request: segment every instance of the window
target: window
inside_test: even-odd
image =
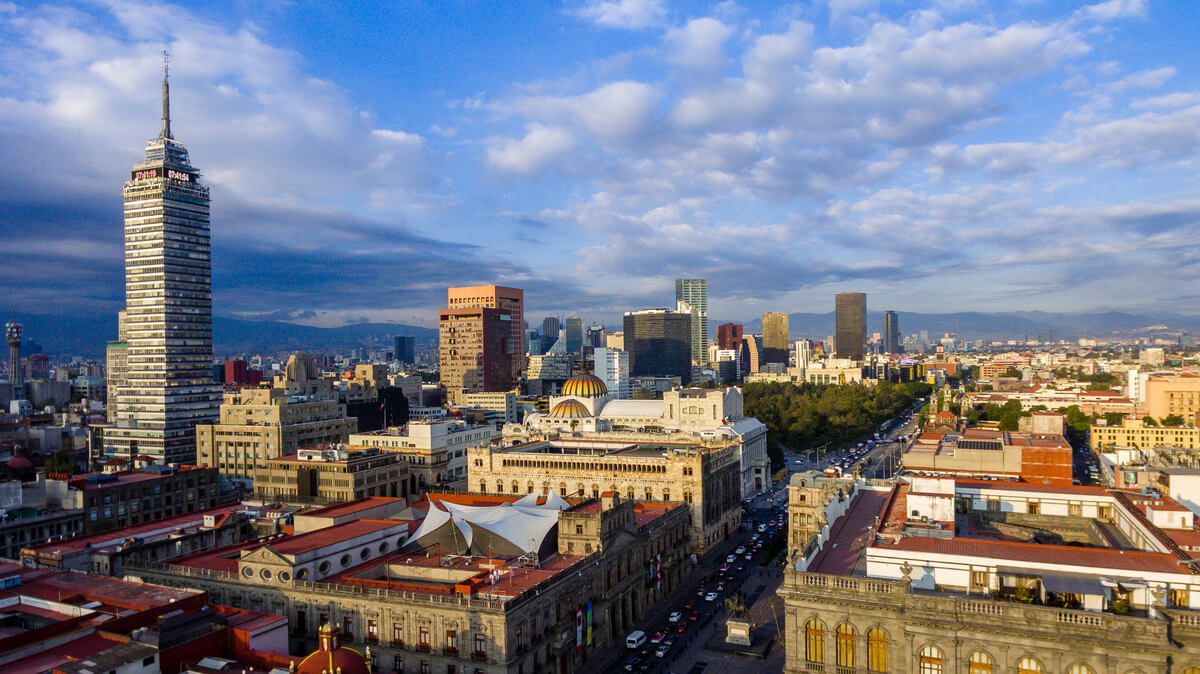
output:
[[[1079,504],[1070,504],[1068,507],[1068,515],[1075,517],[1082,517],[1082,506]]]
[[[343,619],[343,625],[342,636],[348,641],[353,641],[353,619],[349,616],[345,616]]]
[[[421,627],[419,630],[419,641],[418,646],[423,650],[427,650],[430,648],[429,631],[427,627]]]
[[[823,625],[818,621],[814,619],[807,622],[805,627],[806,639],[805,651],[806,655],[806,660],[810,662],[824,662],[824,632]]]
[[[943,670],[943,656],[941,650],[931,645],[930,645],[923,648],[920,653],[919,670],[919,674],[942,674]]]
[[[853,627],[847,623],[843,623],[836,628],[836,661],[838,666],[851,668],[855,666],[855,643],[856,639]]]
[[[369,619],[367,623],[367,640],[370,642],[378,642],[378,628],[377,621],[373,619]]]
[[[430,663],[423,659],[420,663],[420,674],[430,674]]]
[[[973,588],[988,588],[988,571],[971,571],[971,584]]]
[[[988,654],[981,652],[975,652],[970,656],[968,674],[992,674],[994,662],[992,658]]]
[[[1027,504],[1027,513],[1035,515],[1040,513],[1040,504],[1036,501],[1029,501]]]
[[[872,672],[888,672],[888,642],[887,635],[879,628],[873,628],[868,633],[868,669]]]
[[[1084,664],[1076,664],[1067,669],[1067,674],[1095,674],[1095,672],[1088,666]],[[1200,668],[1193,667],[1183,670],[1181,674],[1200,674]]]
[[[393,623],[393,644],[397,646],[402,646],[404,642],[403,637],[403,625],[399,623]]]
[[[476,632],[474,636],[474,651],[476,656],[483,657],[486,652],[486,638],[484,634]]]
[[[453,655],[457,653],[457,630],[446,630],[446,650]]]
[[[1185,608],[1189,606],[1189,591],[1185,589],[1172,589],[1170,592],[1170,605],[1176,607],[1183,607]]]
[[[1018,665],[1018,674],[1037,674],[1045,671],[1043,665],[1035,659],[1026,657],[1021,659]]]

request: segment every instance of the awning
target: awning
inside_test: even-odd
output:
[[[1042,584],[1046,591],[1056,593],[1068,593],[1080,595],[1107,595],[1106,590],[1097,577],[1076,574],[1041,572]]]

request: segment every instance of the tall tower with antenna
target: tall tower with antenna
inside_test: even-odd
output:
[[[105,452],[130,459],[144,453],[166,464],[193,463],[196,455],[195,425],[211,423],[217,419],[222,392],[212,377],[212,338],[209,191],[192,165],[185,145],[174,139],[170,124],[168,65],[164,51],[162,94],[162,122],[159,136],[147,141],[144,161],[134,166],[124,188],[124,212],[126,307],[123,321],[125,374],[116,394],[116,425],[105,432]]]
[[[21,362],[20,350],[23,326],[14,320],[7,322],[5,331],[9,350],[9,361],[8,370],[9,380],[12,390],[12,400],[24,399],[24,369]]]

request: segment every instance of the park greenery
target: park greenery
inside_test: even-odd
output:
[[[829,385],[806,383],[749,383],[744,386],[744,410],[746,415],[759,419],[768,428],[768,448],[773,466],[783,466],[782,445],[793,451],[804,451],[824,446],[835,447],[856,442],[878,429],[881,424],[899,414],[918,398],[931,392],[931,386],[922,382],[903,383],[879,382],[872,387],[859,384]]]

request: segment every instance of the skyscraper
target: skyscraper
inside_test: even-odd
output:
[[[415,338],[412,336],[394,336],[393,341],[395,359],[402,363],[413,364],[415,361]]]
[[[703,363],[707,361],[707,352],[709,341],[707,292],[707,280],[700,278],[680,278],[675,280],[675,297],[678,311],[688,311],[693,314],[692,329],[692,360],[696,363]]]
[[[568,353],[575,354],[579,354],[583,345],[584,337],[583,319],[581,317],[571,316],[566,319],[565,326],[566,348]]]
[[[22,332],[22,325],[13,320],[6,324],[6,338],[9,350],[8,376],[12,391],[11,396],[12,400],[24,399],[24,369],[20,355]]]
[[[453,287],[448,289],[448,309],[485,308],[493,308],[502,310],[509,316],[512,334],[507,344],[511,358],[512,379],[520,378],[525,366],[525,325],[523,313],[523,293],[521,289],[491,285],[466,287]]]
[[[594,349],[594,374],[604,382],[609,392],[614,394],[619,398],[631,398],[631,393],[629,379],[629,354],[625,351],[603,347]]]
[[[116,426],[105,431],[106,451],[129,458],[144,454],[166,463],[194,463],[196,454],[195,427],[217,419],[222,395],[212,376],[212,333],[209,189],[200,182],[200,174],[191,164],[186,146],[173,138],[170,125],[168,80],[165,67],[162,89],[162,124],[159,136],[146,142],[145,160],[133,167],[130,180],[124,183],[124,223],[126,274],[126,376],[117,394]]]
[[[664,308],[624,313],[624,344],[629,356],[629,370],[631,375],[678,375],[684,384],[691,383],[691,314],[671,311]]]
[[[718,326],[717,335],[717,340],[718,348],[723,350],[738,349],[740,348],[743,336],[743,325],[735,323],[726,323]]]
[[[859,292],[836,293],[835,300],[835,343],[834,348],[836,357],[854,360],[863,360],[866,337],[866,294]]]
[[[762,364],[773,363],[781,363],[786,366],[788,362],[788,353],[790,348],[789,325],[788,313],[779,312],[767,312],[762,315],[763,333],[762,344],[763,348],[762,359]]]
[[[544,318],[542,325],[541,334],[545,337],[549,338],[551,344],[557,339],[561,328],[561,322],[557,317],[549,316]]]
[[[511,363],[513,356],[510,345],[512,337],[511,316],[502,309],[477,307],[441,310],[439,314],[439,359],[441,380],[452,402],[458,402],[462,393],[510,391],[514,380]]]
[[[884,353],[889,354],[897,354],[901,353],[900,345],[901,345],[898,323],[898,316],[896,312],[889,310],[884,313],[883,320],[884,324],[883,337],[883,345]]]

